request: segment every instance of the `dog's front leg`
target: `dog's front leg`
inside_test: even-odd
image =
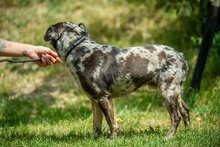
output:
[[[114,107],[112,99],[107,96],[104,96],[98,100],[98,104],[100,107],[105,116],[107,122],[109,126],[111,135],[110,137],[111,139],[115,139],[116,138],[118,129],[119,129],[116,121],[116,117],[114,109]]]
[[[96,137],[102,133],[102,128],[103,114],[99,106],[98,107],[98,103],[92,99],[91,98],[91,102],[93,113],[93,135]]]

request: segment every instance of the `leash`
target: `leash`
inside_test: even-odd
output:
[[[32,59],[18,60],[4,59],[0,59],[0,62],[4,62],[15,63],[25,63],[30,62],[39,61],[42,59],[40,58],[35,58],[37,59]]]
[[[65,57],[65,62],[67,58],[74,48],[78,46],[80,44],[89,36],[86,25],[83,23],[79,23],[78,25],[79,27],[83,26],[84,31],[85,31],[82,37],[80,38],[71,45],[70,49],[67,53]]]

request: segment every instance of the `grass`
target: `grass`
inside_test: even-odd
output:
[[[65,0],[39,1],[20,0],[14,1],[5,0],[0,2],[1,7],[0,11],[1,15],[0,33],[2,38],[14,41],[42,45],[51,47],[49,44],[43,41],[43,36],[46,30],[50,25],[60,21],[72,21],[76,23],[83,22],[87,25],[91,38],[100,43],[107,44],[111,44],[123,47],[154,43],[166,44],[171,46],[184,53],[187,57],[190,68],[189,75],[186,82],[184,97],[190,108],[192,128],[186,131],[182,121],[179,127],[177,133],[171,140],[166,141],[161,138],[167,133],[170,126],[170,122],[169,117],[164,105],[163,101],[157,91],[153,92],[146,92],[146,87],[127,96],[114,100],[117,116],[117,120],[120,127],[118,138],[114,141],[109,141],[109,128],[104,120],[103,135],[99,138],[94,138],[92,134],[92,114],[89,100],[77,87],[67,70],[62,63],[46,68],[40,68],[32,63],[18,64],[0,63],[0,146],[220,146],[220,91],[220,78],[219,57],[214,49],[211,53],[204,76],[200,92],[195,92],[190,95],[186,95],[190,82],[198,51],[198,47],[193,44],[194,38],[189,37],[197,30],[190,31],[194,26],[195,20],[184,17],[171,12],[165,12],[162,4],[158,0],[153,2],[145,1],[104,1],[100,0],[76,1]]]

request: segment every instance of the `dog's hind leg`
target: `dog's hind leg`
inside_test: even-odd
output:
[[[102,127],[103,117],[103,113],[99,106],[97,102],[92,99],[91,98],[91,102],[93,114],[93,134],[95,137],[99,136],[102,132]]]
[[[170,129],[168,133],[165,137],[165,139],[169,139],[170,138],[175,134],[180,122],[181,118],[181,116],[180,116],[177,104],[177,97],[179,96],[175,95],[174,96],[167,98],[163,98],[165,99],[166,107],[170,115],[171,121],[171,125]]]
[[[163,98],[165,102],[167,110],[168,110],[171,120],[171,125],[170,129],[168,133],[165,137],[165,139],[169,139],[171,137],[175,134],[181,119],[181,117],[178,107],[178,99],[179,95],[176,93],[175,93],[173,89],[168,89],[168,85],[164,84],[161,84],[160,86],[160,90]]]
[[[119,128],[116,121],[116,117],[114,109],[114,107],[112,99],[107,96],[104,96],[98,100],[98,104],[100,107],[105,116],[107,123],[110,129],[111,136],[110,137],[111,139],[115,139],[117,135],[117,132]]]
[[[189,109],[187,105],[185,103],[179,95],[178,101],[178,105],[179,111],[184,120],[184,123],[187,128],[190,128],[190,120]]]

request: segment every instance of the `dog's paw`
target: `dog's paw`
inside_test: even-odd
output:
[[[164,140],[168,140],[174,137],[172,136],[174,135],[169,134],[163,137]]]
[[[93,136],[97,138],[97,137],[101,136],[102,132],[101,130],[97,130],[97,129],[93,131]]]
[[[112,134],[111,132],[110,138],[111,140],[115,140],[117,137],[117,132],[113,132]]]

